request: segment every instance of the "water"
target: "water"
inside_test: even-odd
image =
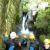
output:
[[[27,24],[28,16],[26,15],[23,16],[22,26],[21,33],[24,34],[29,34],[29,30],[27,26]]]

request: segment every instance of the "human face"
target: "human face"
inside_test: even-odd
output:
[[[47,43],[44,44],[45,49],[49,49],[50,45]]]

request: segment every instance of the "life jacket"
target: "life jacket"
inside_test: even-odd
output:
[[[13,43],[11,43],[8,50],[14,50],[14,46],[15,47]]]
[[[35,47],[31,46],[30,45],[29,50],[34,50],[34,48]]]

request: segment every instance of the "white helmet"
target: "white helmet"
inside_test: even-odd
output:
[[[16,37],[16,33],[15,32],[11,32],[10,34],[10,38],[13,39],[17,38]]]

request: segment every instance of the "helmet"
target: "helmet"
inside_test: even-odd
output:
[[[19,37],[17,34],[16,36],[17,40]]]
[[[24,39],[28,37],[26,36],[28,35],[24,34],[22,36]]]
[[[35,37],[34,34],[30,33],[32,34],[29,34],[29,39],[32,40],[34,39],[35,41]]]
[[[17,38],[16,37],[16,33],[15,32],[11,32],[10,34],[10,38],[13,39]]]
[[[44,42],[45,43],[49,44],[50,42],[50,40],[49,39],[45,39]]]

